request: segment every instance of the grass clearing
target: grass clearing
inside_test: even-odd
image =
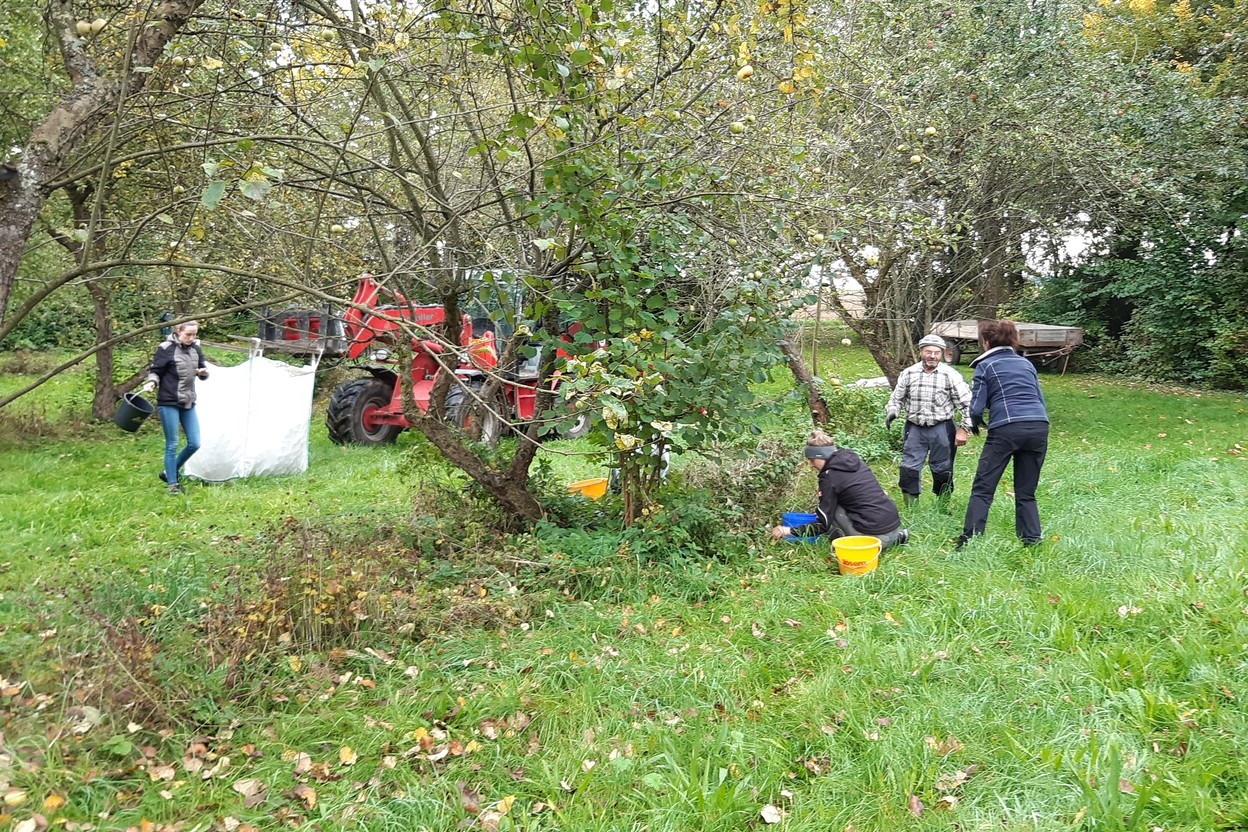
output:
[[[71,828],[281,828],[446,829],[719,830],[764,826],[763,807],[774,806],[782,829],[821,830],[1229,830],[1248,826],[1248,531],[1243,520],[1248,422],[1243,396],[1144,388],[1097,377],[1042,376],[1054,426],[1039,497],[1047,542],[1029,550],[1014,540],[1008,480],[1001,485],[985,537],[953,553],[980,439],[959,456],[952,514],[941,514],[928,496],[906,514],[913,541],[861,580],[837,577],[823,547],[770,545],[757,527],[749,553],[697,559],[641,554],[611,538],[550,531],[508,539],[464,526],[404,459],[409,437],[391,449],[335,448],[314,420],[308,475],[191,487],[184,498],[167,498],[156,479],[161,441],[154,423],[131,437],[107,425],[0,451],[0,675],[8,682],[0,702],[0,784],[26,795],[2,810],[14,825],[38,812]],[[840,347],[838,336],[819,362],[847,380],[873,373],[862,349]],[[767,434],[794,439],[804,431],[800,401],[760,420]],[[595,475],[590,459],[547,453],[559,482]],[[268,631],[275,598],[302,617],[305,630]],[[71,416],[86,386],[71,375],[50,411]],[[788,500],[797,509],[813,501],[811,479],[795,475]],[[141,706],[150,699],[181,715],[171,725]],[[780,375],[764,389],[779,399],[791,385]],[[895,494],[894,465],[876,467]],[[558,443],[549,450],[589,450],[585,443]]]

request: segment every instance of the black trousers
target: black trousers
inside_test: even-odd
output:
[[[983,533],[996,489],[1008,463],[1013,460],[1013,480],[1015,496],[1015,527],[1017,536],[1026,543],[1036,543],[1041,540],[1042,534],[1035,494],[1047,448],[1049,426],[1048,422],[1031,421],[1007,424],[990,430],[979,460],[967,507],[962,535],[966,538]]]

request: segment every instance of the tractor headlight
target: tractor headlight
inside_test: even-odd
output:
[[[387,362],[390,358],[390,351],[386,349],[379,349],[370,353],[370,360],[377,362]]]

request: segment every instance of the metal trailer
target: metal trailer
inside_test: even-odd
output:
[[[1060,367],[1060,372],[1065,373],[1072,351],[1083,343],[1083,328],[1043,324],[1015,322],[1019,335],[1019,352],[1039,367]],[[958,364],[963,355],[971,355],[979,352],[978,321],[974,319],[939,322],[932,325],[931,332],[944,338],[947,342],[946,359],[951,364]]]

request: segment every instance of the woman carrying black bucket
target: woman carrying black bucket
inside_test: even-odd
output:
[[[147,381],[144,386],[145,391],[157,390],[157,408],[165,439],[163,470],[158,475],[167,485],[168,493],[175,494],[182,492],[178,480],[178,472],[200,447],[200,431],[195,406],[196,398],[195,379],[206,379],[208,375],[204,355],[197,340],[198,324],[192,320],[174,326],[170,337],[157,347]],[[178,452],[179,426],[186,437],[186,445]]]

